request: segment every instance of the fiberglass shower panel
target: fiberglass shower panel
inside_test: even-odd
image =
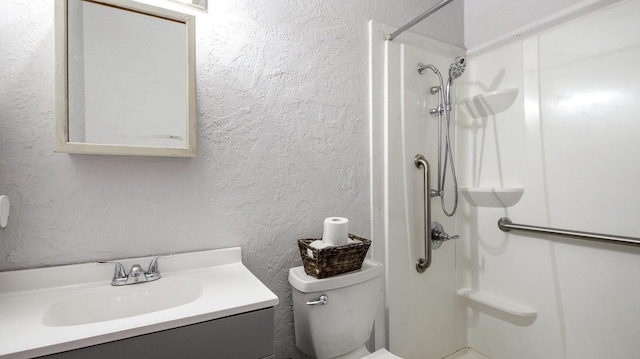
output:
[[[453,57],[461,54],[451,49],[445,56],[404,44],[387,43],[387,88],[388,114],[385,152],[386,158],[386,175],[388,232],[387,241],[387,300],[390,350],[403,358],[442,358],[456,350],[455,308],[456,297],[455,276],[455,241],[446,242],[432,254],[432,265],[423,273],[416,272],[416,260],[424,255],[424,218],[423,205],[424,191],[422,170],[413,165],[415,154],[423,154],[430,163],[432,188],[437,185],[437,145],[438,127],[437,118],[428,112],[437,106],[437,95],[430,95],[430,87],[439,85],[437,76],[429,70],[420,75],[417,70],[418,63],[434,64],[445,77]],[[432,198],[432,220],[441,223],[449,234],[455,234],[455,218],[446,217],[440,207],[440,198]],[[451,139],[455,142],[455,120],[452,120]],[[452,200],[452,184],[447,183],[448,199]]]
[[[525,125],[522,164],[502,162],[504,175],[522,174],[520,183],[525,189],[521,200],[509,208],[474,207],[475,216],[469,219],[468,226],[479,235],[472,236],[470,258],[465,258],[459,244],[458,272],[468,272],[473,288],[534,309],[539,313],[535,320],[526,321],[479,306],[467,308],[458,312],[466,332],[458,335],[471,347],[494,359],[511,359],[561,358],[565,359],[638,358],[637,334],[640,329],[640,311],[636,310],[640,297],[640,286],[636,275],[640,270],[640,252],[638,248],[552,236],[513,232],[503,234],[496,226],[497,219],[505,214],[517,223],[637,237],[640,232],[637,183],[640,175],[640,123],[637,115],[640,111],[640,70],[634,65],[640,57],[640,0],[618,2],[618,3],[528,36],[522,40],[470,58],[476,70],[470,80],[484,82],[479,76],[492,74],[491,66],[503,66],[508,71],[523,67],[524,110],[521,116],[494,120],[500,155],[515,151],[506,141],[520,132],[503,130],[509,121],[523,121]],[[490,184],[489,170],[479,168],[486,177],[480,177],[480,185]],[[522,65],[511,64],[518,49],[522,49]],[[462,148],[471,145],[459,138]]]

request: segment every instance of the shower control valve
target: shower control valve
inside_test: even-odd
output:
[[[443,226],[437,222],[433,222],[431,228],[431,235],[432,245],[433,249],[437,249],[441,246],[443,242],[450,240],[458,239],[460,235],[455,235],[451,236],[447,234],[444,230]]]

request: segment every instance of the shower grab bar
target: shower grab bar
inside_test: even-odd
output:
[[[403,32],[412,27],[437,11],[449,3],[454,0],[444,0],[442,1],[420,15],[403,26],[394,32],[386,35],[386,40],[391,41]]]
[[[419,273],[423,273],[431,265],[432,259],[432,250],[431,231],[431,207],[430,194],[431,190],[430,175],[430,167],[428,162],[423,155],[417,154],[414,159],[414,163],[417,168],[423,168],[424,202],[424,231],[425,233],[424,258],[419,258],[416,263],[416,269]]]
[[[557,235],[566,236],[593,241],[622,244],[634,246],[640,246],[640,238],[595,233],[562,229],[519,224],[514,223],[507,217],[503,217],[498,220],[498,225],[499,229],[505,232],[512,230],[516,230]]]

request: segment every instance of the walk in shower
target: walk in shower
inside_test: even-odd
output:
[[[640,270],[640,247],[567,239],[554,234],[499,230],[498,220],[504,217],[539,228],[571,228],[577,231],[613,234],[623,237],[639,237],[638,208],[640,196],[634,186],[640,173],[640,123],[636,117],[640,110],[640,70],[619,65],[640,58],[640,0],[584,1],[488,44],[467,51],[407,32],[388,42],[384,37],[395,30],[383,24],[371,23],[372,234],[375,258],[385,263],[386,303],[377,321],[376,340],[403,358],[443,359],[460,349],[473,348],[465,355],[495,359],[526,358],[637,358],[634,334],[640,331],[640,312],[634,309],[640,298],[640,288],[635,277]],[[431,266],[421,274],[415,268],[416,260],[424,254],[424,189],[422,170],[415,162],[419,153],[431,164],[431,185],[437,192],[438,135],[438,105],[440,81],[433,68],[445,75],[457,57],[467,58],[465,72],[454,81],[450,139],[460,195],[456,213],[449,218],[437,203],[441,198],[431,198],[432,221],[441,223],[448,233],[461,235],[459,240],[447,242],[432,252]],[[447,212],[454,208],[453,175],[446,175],[444,203]],[[423,76],[415,69],[422,62]]]

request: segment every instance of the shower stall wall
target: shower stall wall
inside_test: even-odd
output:
[[[640,57],[640,0],[611,1],[588,14],[578,11],[563,22],[555,18],[533,31],[533,27],[514,33],[511,39],[467,52],[468,70],[458,82],[454,140],[461,194],[460,211],[452,218],[446,218],[435,204],[433,219],[442,223],[450,234],[460,234],[460,240],[447,242],[433,253],[433,265],[422,275],[414,270],[415,261],[422,252],[422,175],[412,162],[415,155],[422,152],[434,167],[437,126],[429,111],[437,100],[428,93],[433,80],[415,73],[416,62],[431,63],[443,70],[464,51],[405,32],[401,41],[384,42],[385,26],[371,23],[371,75],[372,231],[375,258],[386,264],[386,302],[377,320],[376,345],[385,345],[402,358],[443,358],[461,348],[472,348],[492,359],[590,359],[639,357],[636,338],[640,328],[640,280],[640,248],[566,238],[552,235],[499,231],[497,220],[507,216],[517,223],[637,237],[640,233],[637,181],[640,176],[640,121],[636,118],[640,110],[640,67],[633,66]]]
[[[498,218],[509,217],[516,223],[636,237],[640,234],[637,182],[640,172],[640,123],[637,118],[640,111],[640,69],[632,65],[640,59],[640,0],[618,2],[517,39],[509,44],[486,50],[469,50],[469,83],[459,86],[464,98],[473,98],[484,104],[498,94],[516,87],[520,92],[514,103],[503,111],[489,111],[479,114],[463,104],[458,114],[458,151],[462,181],[467,189],[458,220],[458,228],[463,239],[457,243],[458,289],[507,302],[531,310],[515,314],[466,299],[458,300],[458,340],[494,359],[525,358],[599,359],[604,358],[638,358],[637,335],[640,330],[640,280],[640,248],[610,243],[591,242],[554,235],[513,231],[505,234],[497,226]],[[494,197],[481,197],[482,190]]]
[[[446,73],[453,59],[464,54],[464,50],[406,33],[392,42],[383,40],[386,27],[371,22],[372,52],[372,97],[380,98],[380,104],[373,102],[372,120],[373,188],[374,227],[372,231],[374,240],[374,257],[386,264],[386,306],[377,320],[376,333],[383,333],[381,323],[388,321],[388,338],[377,337],[377,345],[388,340],[390,351],[404,358],[441,358],[456,351],[455,289],[455,243],[451,240],[432,252],[432,265],[423,273],[416,272],[416,261],[423,256],[424,244],[423,173],[414,163],[414,157],[421,153],[431,164],[431,182],[437,184],[436,170],[438,154],[438,120],[430,111],[438,106],[438,94],[432,95],[429,88],[439,85],[438,77],[429,71],[418,74],[418,63],[432,64]],[[455,234],[455,220],[446,216],[440,207],[440,198],[432,198],[432,219],[442,224],[449,234]],[[453,201],[452,185],[450,175],[446,187],[446,202]],[[455,137],[452,129],[452,145],[455,146]],[[447,202],[447,208],[453,205]]]

